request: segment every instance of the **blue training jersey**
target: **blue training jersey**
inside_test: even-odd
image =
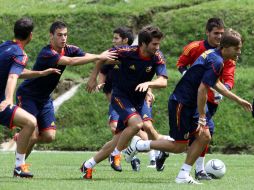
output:
[[[118,59],[120,63],[119,66],[119,71],[118,78],[113,85],[113,94],[120,96],[123,96],[127,98],[135,105],[142,105],[145,98],[147,92],[143,92],[135,91],[135,88],[141,83],[147,82],[152,80],[155,74],[158,76],[163,76],[167,78],[166,62],[163,55],[161,51],[157,51],[154,56],[149,58],[140,56],[140,51],[138,46],[123,46],[121,47],[113,48],[113,50],[116,50],[118,54]]]
[[[20,75],[24,69],[27,63],[28,59],[28,57],[19,43],[15,41],[7,41],[1,44],[0,45],[0,82],[0,101],[4,100],[5,98],[5,90],[9,74],[15,74]]]
[[[197,97],[198,89],[202,81],[206,86],[213,87],[216,83],[222,71],[223,67],[223,58],[222,58],[220,50],[216,49],[212,49],[214,50],[208,50],[203,53],[194,63],[187,71],[178,83],[173,92],[170,98],[188,106],[195,107],[197,106]]]
[[[107,64],[103,65],[100,71],[100,72],[106,76],[104,88],[103,86],[103,92],[107,94],[107,93],[111,93],[111,92],[113,88],[113,83],[114,85],[117,80],[118,80],[118,76],[119,66],[118,64]]]
[[[60,61],[61,56],[75,57],[80,56],[84,56],[85,54],[81,49],[75,46],[71,45],[66,45],[63,49],[61,53],[59,53],[53,49],[51,45],[48,45],[42,49],[37,58],[36,62],[33,67],[33,70],[37,71],[41,71],[50,68],[56,68],[61,70],[61,75],[57,74],[51,74],[47,76],[32,79],[28,79],[23,82],[22,82],[17,91],[17,95],[27,96],[40,100],[49,99],[50,95],[57,85],[60,79],[60,78],[66,67],[65,65],[58,65],[59,59]]]

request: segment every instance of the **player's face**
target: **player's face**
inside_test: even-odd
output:
[[[67,40],[67,28],[62,28],[60,29],[56,29],[54,33],[55,34],[50,34],[51,36],[51,42],[54,48],[59,49],[61,49],[65,47]]]
[[[208,31],[206,32],[207,38],[209,45],[211,45],[213,47],[217,47],[219,46],[222,35],[224,32],[224,28],[219,28],[215,27],[211,30],[213,31],[208,32]]]
[[[144,44],[144,49],[147,54],[151,56],[153,56],[155,54],[158,49],[159,51],[161,39],[155,38],[152,39],[152,40],[148,45]]]
[[[114,33],[113,36],[112,42],[114,47],[123,46],[121,45],[126,45],[123,40],[118,33]]]
[[[237,61],[237,60],[239,57],[241,53],[242,44],[237,45],[239,46],[231,46],[227,48],[224,48],[224,51],[227,58],[230,59]]]

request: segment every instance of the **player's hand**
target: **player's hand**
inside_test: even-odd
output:
[[[141,83],[138,85],[137,86],[135,89],[135,91],[144,92],[146,92],[148,90],[149,86],[149,82],[143,82],[145,83]]]
[[[155,97],[153,93],[152,92],[148,90],[146,95],[145,100],[149,106],[150,105],[153,104],[154,100],[155,102]]]
[[[52,74],[59,74],[60,75],[61,74],[61,70],[54,68],[51,68],[41,71],[42,76],[46,76]]]
[[[113,60],[117,59],[117,55],[118,55],[116,51],[111,51],[107,50],[103,52],[99,55],[99,59],[104,61],[109,60]]]
[[[97,79],[94,77],[89,77],[89,79],[86,85],[86,91],[89,93],[91,93],[96,90],[97,83]]]
[[[8,105],[9,106],[12,107],[13,106],[13,102],[11,101],[5,100],[1,102],[0,105],[0,112],[4,111]]]
[[[102,84],[98,84],[96,87],[96,91],[100,91],[102,88],[103,90],[103,88],[105,84],[106,83],[100,83]]]
[[[244,111],[252,112],[253,110],[252,104],[247,101],[243,99],[240,99],[239,104],[246,110]]]
[[[223,95],[222,95],[215,90],[214,91],[214,101],[215,103],[219,103],[223,98]]]
[[[204,117],[199,117],[197,131],[198,131],[198,135],[202,135],[200,134],[204,133],[205,128],[207,123],[206,122],[206,118]]]

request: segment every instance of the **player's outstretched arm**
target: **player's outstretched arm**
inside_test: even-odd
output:
[[[247,101],[236,95],[230,91],[219,81],[215,84],[214,89],[216,90],[224,96],[234,101],[240,105],[247,111],[252,111],[252,107],[251,103],[250,103]]]
[[[137,86],[135,89],[135,91],[145,92],[149,89],[147,88],[165,88],[167,85],[167,78],[163,76],[158,76],[158,78],[152,81],[148,81],[148,82],[141,83],[138,85]]]
[[[85,56],[79,57],[72,57],[62,56],[59,61],[58,64],[61,65],[73,65],[71,66],[81,65],[96,61],[100,60],[104,61],[108,60],[112,60],[116,59],[116,52],[107,50],[98,55],[99,54],[94,54],[86,53]]]
[[[19,78],[26,79],[32,78],[36,78],[46,76],[52,74],[61,74],[61,71],[58,69],[54,68],[50,68],[42,71],[34,71],[26,69],[24,69]]]
[[[93,68],[92,73],[91,73],[86,86],[86,90],[90,93],[95,90],[96,90],[97,84],[98,86],[97,81],[97,77],[99,74],[99,72],[101,68],[104,63],[104,61],[102,60],[98,60],[100,61],[96,61],[95,67]]]

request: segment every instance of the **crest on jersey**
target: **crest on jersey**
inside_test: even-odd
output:
[[[55,123],[53,122],[52,121],[51,126],[55,126]]]
[[[146,72],[151,72],[152,68],[152,66],[150,66],[146,68]]]
[[[136,70],[135,65],[131,65],[129,68],[132,70]]]

